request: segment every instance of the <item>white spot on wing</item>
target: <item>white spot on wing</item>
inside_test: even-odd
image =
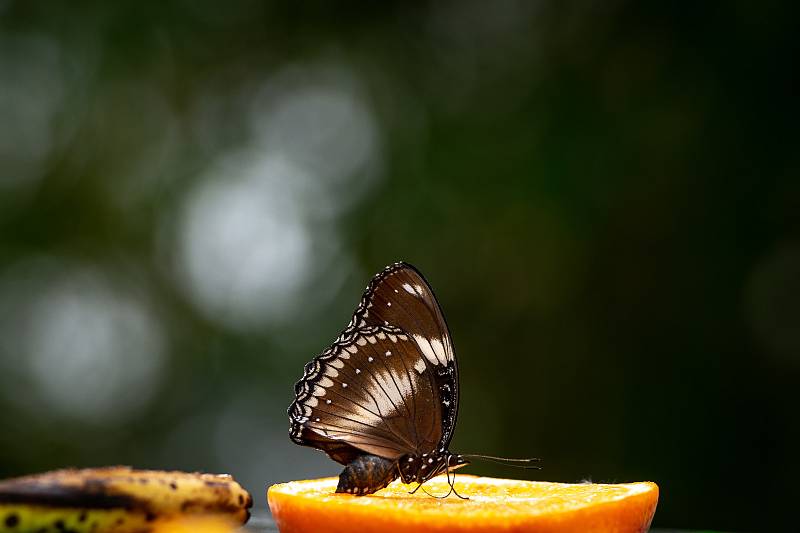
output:
[[[426,367],[424,360],[420,358],[415,364],[414,367],[416,371],[420,374],[421,374],[425,371]]]
[[[385,353],[386,356],[391,356],[392,354],[393,353],[389,350],[388,349]]]
[[[416,294],[414,288],[408,283],[404,283],[402,286],[406,291],[407,292],[415,296],[416,296]]]
[[[448,361],[448,357],[441,339],[437,338],[433,338],[429,340],[431,347],[435,353],[437,358],[439,362],[446,366]]]
[[[413,337],[419,348],[428,361],[434,365],[438,365],[440,362],[431,344],[428,339],[423,336],[418,334],[414,334]]]

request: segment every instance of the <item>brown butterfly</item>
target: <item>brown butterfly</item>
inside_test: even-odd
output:
[[[507,459],[488,456],[453,454],[448,449],[454,431],[458,409],[459,390],[458,367],[450,334],[444,316],[431,288],[420,272],[410,264],[399,262],[387,267],[370,281],[349,324],[329,348],[305,365],[304,376],[295,384],[295,399],[289,408],[290,438],[297,444],[317,448],[346,467],[339,477],[337,492],[365,495],[380,490],[399,477],[405,483],[418,482],[417,489],[431,478],[445,471],[453,493],[455,475],[450,482],[450,472],[469,463],[468,458],[481,458],[525,466],[536,459]]]

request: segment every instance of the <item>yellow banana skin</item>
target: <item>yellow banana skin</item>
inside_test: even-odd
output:
[[[126,467],[105,468],[77,470],[63,470],[0,481],[0,533],[145,533],[156,530],[161,523],[185,516],[207,515],[226,518],[234,527],[248,521],[252,497],[231,476],[180,472],[137,470]]]

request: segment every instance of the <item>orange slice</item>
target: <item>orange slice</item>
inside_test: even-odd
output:
[[[569,484],[525,481],[458,475],[455,489],[469,500],[462,500],[452,495],[445,499],[436,499],[419,490],[413,496],[408,493],[417,485],[406,485],[397,481],[373,495],[359,496],[335,493],[337,478],[298,481],[274,485],[268,489],[268,501],[274,519],[281,533],[396,532],[538,532],[623,533],[647,531],[654,514],[658,498],[658,486],[650,482],[618,484]],[[433,495],[445,495],[449,489],[445,476],[439,476],[422,486]]]

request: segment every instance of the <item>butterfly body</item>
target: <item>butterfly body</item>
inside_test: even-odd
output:
[[[468,463],[463,457],[449,452],[458,409],[458,372],[453,345],[443,314],[429,284],[415,268],[406,263],[395,263],[376,275],[368,286],[350,322],[329,348],[305,365],[303,377],[295,384],[295,400],[289,408],[290,438],[298,444],[322,450],[332,459],[344,465],[337,492],[367,494],[377,491],[399,477],[405,482],[423,483],[434,476]]]
[[[360,495],[369,494],[386,487],[398,477],[398,462],[375,455],[367,454],[359,456],[347,465],[340,475],[336,493],[350,493]]]
[[[350,493],[360,495],[369,494],[386,487],[398,477],[406,484],[415,483],[423,484],[433,477],[442,473],[448,469],[452,471],[469,463],[461,456],[446,451],[434,452],[417,455],[406,455],[394,460],[368,454],[359,456],[347,465],[340,476],[336,493]]]

